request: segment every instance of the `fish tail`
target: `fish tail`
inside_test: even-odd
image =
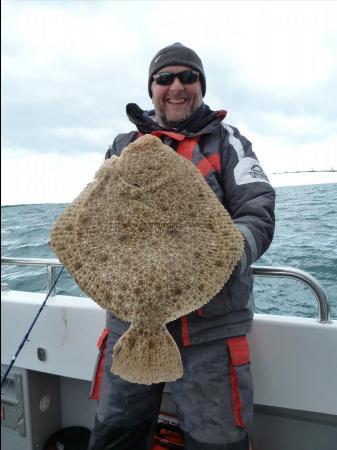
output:
[[[111,372],[132,383],[144,384],[148,385],[161,382],[174,381],[182,377],[183,371],[181,357],[179,350],[174,340],[168,331],[165,325],[158,330],[144,330],[132,325],[129,329],[117,342],[113,351],[113,360]]]

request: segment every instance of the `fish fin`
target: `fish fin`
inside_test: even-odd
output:
[[[148,385],[161,382],[174,381],[183,376],[183,370],[181,356],[178,347],[164,324],[159,330],[143,330],[132,325],[129,329],[117,342],[113,351],[113,361],[111,371],[122,378],[133,383],[144,384]]]

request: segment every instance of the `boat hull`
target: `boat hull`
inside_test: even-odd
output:
[[[254,318],[253,329],[249,337],[254,385],[254,418],[250,433],[254,450],[292,450],[296,449],[315,450],[334,450],[337,434],[337,358],[336,353],[337,321],[327,324],[319,323],[316,319],[256,314]],[[91,429],[94,422],[96,402],[89,399],[90,386],[98,352],[96,343],[105,324],[105,311],[89,298],[56,295],[50,299],[31,333],[30,337],[17,359],[11,375],[12,379],[16,372],[21,375],[27,435],[21,437],[21,444],[15,443],[16,450],[33,449],[33,440],[46,440],[46,435],[73,424]],[[11,359],[44,298],[44,294],[13,291],[2,292],[2,364],[8,364]],[[32,404],[38,405],[47,394],[51,397],[54,410],[50,409],[49,427],[43,431],[34,429],[31,418],[35,415],[31,410]],[[11,429],[2,421],[2,443],[4,450],[13,450],[13,438],[18,439],[18,430]],[[161,410],[175,415],[175,406],[166,387],[164,394]],[[48,386],[47,392],[40,392],[38,386]]]

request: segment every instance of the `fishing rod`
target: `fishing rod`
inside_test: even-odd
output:
[[[25,344],[28,340],[29,335],[35,324],[40,314],[45,306],[48,299],[50,295],[57,283],[61,275],[64,268],[65,267],[62,267],[55,281],[49,291],[45,299],[39,309],[39,310],[34,319],[23,339],[20,344],[15,354],[12,358],[10,362],[4,375],[1,380],[1,387],[2,389],[3,384],[7,378],[10,371],[17,357]]]

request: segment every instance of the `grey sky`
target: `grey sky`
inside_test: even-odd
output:
[[[31,163],[36,176],[26,179],[26,173],[20,173],[21,183],[11,184],[12,172],[43,155],[45,163],[44,171],[54,172],[56,178],[60,176],[61,155],[68,164],[75,164],[78,172],[77,181],[65,178],[68,168],[64,170],[65,183],[69,184],[70,199],[61,193],[58,201],[69,201],[74,193],[81,191],[83,180],[96,170],[92,165],[101,158],[117,133],[132,130],[125,114],[125,105],[133,101],[146,110],[153,107],[147,93],[147,71],[151,59],[160,48],[178,41],[195,49],[203,60],[207,81],[206,103],[213,109],[223,108],[228,111],[226,122],[239,128],[253,143],[255,151],[267,171],[337,168],[337,2],[331,1],[260,1],[179,1],[11,1],[2,1],[2,141],[5,202],[41,201],[33,187],[33,179],[37,179],[36,186],[44,182],[44,175]],[[26,195],[28,182],[31,186],[30,197]],[[56,196],[50,195],[50,201],[55,201]]]

